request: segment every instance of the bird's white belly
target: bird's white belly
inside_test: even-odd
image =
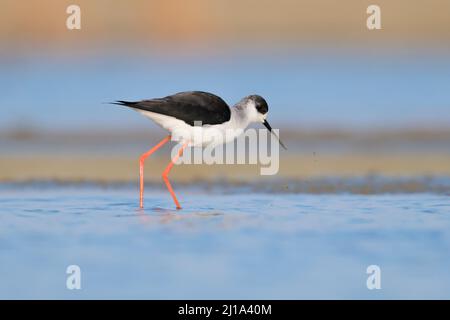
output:
[[[214,146],[229,142],[233,140],[243,132],[243,128],[234,128],[230,121],[217,125],[191,126],[183,121],[176,118],[147,111],[139,110],[140,113],[149,118],[171,133],[171,140],[181,143],[189,142],[189,146],[206,146],[210,145]]]

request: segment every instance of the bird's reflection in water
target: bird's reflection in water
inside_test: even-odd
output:
[[[169,209],[158,207],[152,208],[147,210],[139,208],[136,210],[142,224],[148,224],[156,224],[154,223],[166,224],[179,221],[193,221],[199,219],[208,219],[217,217],[225,215],[224,213],[216,211],[197,211],[182,213],[178,210]]]

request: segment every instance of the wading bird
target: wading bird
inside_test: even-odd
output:
[[[172,197],[177,209],[182,209],[168,179],[168,174],[187,146],[204,146],[212,144],[226,143],[234,139],[240,134],[252,123],[262,123],[278,140],[282,147],[286,148],[273,131],[266,119],[268,111],[268,104],[260,95],[249,95],[230,108],[222,98],[210,93],[199,91],[182,92],[162,98],[137,101],[124,101],[120,100],[113,103],[134,109],[154,121],[163,128],[171,133],[155,146],[140,157],[140,207],[143,208],[144,179],[144,163],[145,159],[166,143],[175,138],[182,145],[176,156],[172,159],[162,174],[163,179]],[[199,144],[192,138],[199,132],[193,133],[200,128],[201,138]],[[235,133],[230,135],[228,132]]]

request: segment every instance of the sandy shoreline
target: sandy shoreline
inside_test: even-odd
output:
[[[329,177],[361,177],[371,175],[399,177],[442,176],[450,176],[450,131],[434,129],[416,130],[382,130],[359,132],[328,130],[311,131],[285,130],[282,138],[288,146],[288,151],[280,150],[279,174],[265,178],[297,179]],[[0,136],[0,181],[20,181],[43,180],[113,182],[133,182],[138,178],[138,156],[161,139],[162,133],[153,131],[145,132],[137,131],[73,132],[17,131],[3,132]],[[173,181],[181,182],[225,180],[236,181],[249,181],[262,179],[260,173],[261,165],[242,165],[189,165],[175,166],[170,175]],[[162,172],[169,162],[170,150],[169,145],[146,161],[146,180],[160,182]]]
[[[426,176],[450,176],[450,154],[383,154],[379,155],[357,154],[351,155],[343,154],[341,155],[289,155],[281,157],[279,171],[275,178],[314,178],[339,176],[344,177],[354,177],[372,175],[378,175],[399,177]],[[58,180],[65,181],[127,182],[136,180],[138,176],[138,159],[124,156],[76,156],[58,155],[54,156],[40,155],[27,156],[0,156],[0,181]],[[170,175],[172,180],[187,182],[200,179],[204,181],[222,179],[233,181],[249,181],[261,178],[259,165],[183,165],[175,166]],[[150,181],[160,181],[161,174],[168,162],[168,157],[159,156],[148,160],[146,164],[146,179]]]

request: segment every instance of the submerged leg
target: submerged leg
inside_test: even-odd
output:
[[[188,144],[188,142],[187,142],[183,144],[178,152],[171,161],[163,172],[162,177],[172,197],[177,209],[181,209],[181,207],[172,188],[170,183],[168,179],[168,175],[173,166],[178,159],[183,153],[184,150]]]
[[[145,159],[161,147],[170,140],[171,136],[170,135],[166,137],[155,146],[151,149],[145,153],[141,155],[140,160],[140,208],[143,208],[143,203],[144,183],[144,163]]]

